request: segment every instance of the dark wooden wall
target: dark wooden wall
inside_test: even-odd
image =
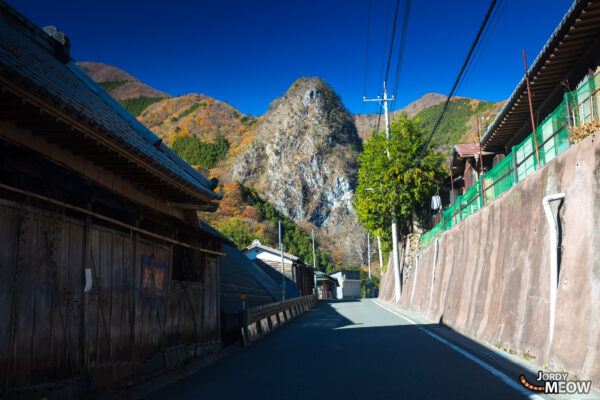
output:
[[[5,392],[17,387],[34,386],[45,382],[72,378],[108,366],[115,381],[122,380],[140,370],[141,365],[159,352],[176,346],[197,349],[218,344],[220,340],[219,324],[218,257],[193,251],[193,263],[199,264],[200,277],[196,282],[172,281],[175,246],[147,239],[135,233],[122,231],[99,225],[83,217],[79,219],[0,198],[0,366],[0,382]],[[86,267],[92,270],[93,280],[91,291],[84,293]]]
[[[304,266],[294,265],[295,270],[296,286],[302,296],[309,295],[313,295],[314,281],[314,274],[313,270]]]

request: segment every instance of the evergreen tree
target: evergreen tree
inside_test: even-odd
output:
[[[415,170],[410,181],[407,181],[411,170],[415,164],[427,140],[418,120],[409,119],[405,114],[399,119],[393,122],[390,131],[390,141],[386,140],[384,132],[374,132],[365,145],[363,151],[359,156],[358,185],[354,199],[354,204],[360,221],[368,232],[389,242],[391,238],[390,226],[392,221],[392,213],[396,214],[399,225],[405,232],[412,231],[414,225],[415,209],[426,205],[436,189],[436,182],[441,182],[447,174],[446,168],[442,165],[443,157],[428,149],[419,165]]]

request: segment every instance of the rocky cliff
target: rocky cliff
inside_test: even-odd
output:
[[[334,255],[350,264],[358,265],[361,261],[354,242],[365,235],[362,229],[357,223],[352,204],[357,168],[356,160],[361,146],[352,115],[345,109],[339,96],[320,78],[302,78],[295,82],[284,96],[275,100],[257,126],[256,136],[253,142],[237,156],[231,166],[233,178],[243,184],[254,188],[280,211],[302,226],[319,228],[321,235],[331,243],[336,243]]]

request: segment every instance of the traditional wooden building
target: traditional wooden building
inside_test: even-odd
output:
[[[317,294],[319,299],[331,299],[335,298],[336,294],[337,288],[339,284],[337,279],[323,272],[318,271],[316,273]]]
[[[69,39],[55,29],[42,30],[0,0],[0,269],[2,276],[0,283],[0,392],[9,397],[35,389],[38,399],[56,388],[47,382],[60,382],[67,397],[108,386],[117,387],[147,379],[221,346],[219,323],[219,259],[221,243],[230,241],[201,221],[196,210],[214,211],[221,196],[212,191],[215,185],[184,162],[77,67],[69,55]]]
[[[302,295],[306,295],[313,294],[314,282],[314,269],[294,255],[283,252],[283,257],[279,250],[266,246],[255,240],[251,245],[242,251],[248,258],[252,260],[267,273],[277,282],[282,282],[281,270],[282,257],[283,261],[284,278],[286,282],[286,297],[296,297]]]
[[[491,151],[480,151],[479,143],[470,143],[466,144],[455,144],[452,149],[450,166],[454,180],[454,198],[468,190],[477,182],[482,171],[482,166],[484,173],[492,168],[503,158],[503,154],[497,154]]]

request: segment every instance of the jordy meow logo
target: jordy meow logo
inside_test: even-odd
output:
[[[524,375],[519,375],[520,382],[527,388],[533,391],[541,392],[549,394],[589,394],[591,387],[591,381],[587,380],[568,380],[568,373],[556,372],[550,372],[538,371],[537,382],[533,384],[527,381]]]

